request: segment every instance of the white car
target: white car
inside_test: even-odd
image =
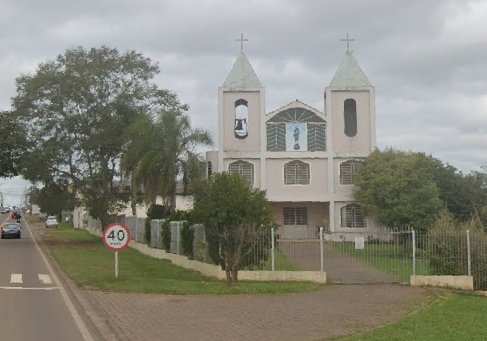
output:
[[[58,225],[58,224],[57,220],[55,216],[49,216],[48,218],[47,216],[46,224],[46,228],[51,227],[57,227]]]

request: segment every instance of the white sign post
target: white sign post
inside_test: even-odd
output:
[[[115,252],[115,277],[118,277],[118,252],[124,250],[128,245],[131,239],[130,232],[128,228],[122,224],[116,223],[108,226],[105,230],[103,236],[103,241],[106,247],[111,250]]]

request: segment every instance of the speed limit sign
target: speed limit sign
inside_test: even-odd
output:
[[[125,225],[116,223],[108,226],[105,230],[103,236],[103,241],[106,247],[111,250],[115,252],[115,277],[118,277],[118,252],[124,250],[128,245],[130,241],[130,231]]]
[[[106,247],[111,250],[116,252],[124,250],[128,245],[130,241],[130,232],[128,228],[122,224],[116,223],[108,226],[105,230],[103,236],[103,241]]]

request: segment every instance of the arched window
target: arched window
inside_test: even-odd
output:
[[[245,139],[248,135],[248,101],[240,99],[235,102],[235,122],[234,129],[235,137],[241,139]]]
[[[353,99],[346,99],[344,103],[344,132],[346,136],[350,137],[354,137],[357,133],[357,122],[356,101]]]
[[[254,169],[253,164],[245,161],[239,160],[240,161],[236,161],[229,164],[229,173],[232,174],[238,174],[242,176],[248,181],[250,185],[253,185],[254,177]]]
[[[308,185],[310,182],[310,175],[309,164],[301,161],[296,160],[286,163],[284,166],[284,185]]]
[[[349,204],[341,207],[341,228],[366,228],[366,222],[362,214],[361,206],[357,204]]]
[[[207,164],[207,178],[211,177],[212,173],[212,165],[211,161],[208,161]]]
[[[343,185],[353,185],[354,183],[354,174],[357,168],[360,163],[360,161],[356,160],[347,160],[349,161],[342,162],[340,165],[340,184]]]

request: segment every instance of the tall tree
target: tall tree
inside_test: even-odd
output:
[[[204,226],[211,253],[213,260],[221,264],[226,272],[227,282],[231,286],[238,282],[238,271],[245,265],[256,265],[267,258],[269,243],[271,228],[273,224],[272,210],[265,196],[265,192],[254,188],[242,177],[238,175],[225,173],[218,173],[213,175],[208,179],[197,182],[194,191],[194,208],[193,213]]]
[[[60,216],[64,210],[73,210],[76,205],[76,198],[74,189],[67,184],[57,183],[48,183],[39,189],[31,186],[30,192],[30,203],[38,205],[41,211],[46,213],[49,215],[53,215]]]
[[[24,137],[25,135],[23,126],[16,123],[15,119],[11,113],[7,112],[0,112],[0,177],[10,177],[18,175],[20,164],[21,156],[25,146],[25,141]]]
[[[145,196],[145,201],[149,204],[155,204],[157,195],[162,195],[163,205],[171,210],[175,209],[176,180],[181,177],[184,184],[188,185],[194,180],[202,176],[201,158],[197,151],[197,147],[211,145],[212,141],[209,132],[191,126],[188,116],[176,111],[163,109],[157,113],[155,120],[147,116],[142,117],[132,125],[130,143],[122,161],[122,166],[126,174],[133,176],[135,186],[143,185]]]
[[[13,109],[20,124],[25,125],[27,131],[26,135],[31,147],[26,156],[22,171],[25,178],[34,182],[40,181],[44,183],[57,182],[62,179],[75,186],[82,196],[83,203],[93,217],[101,220],[102,226],[106,226],[110,212],[118,208],[123,201],[128,201],[126,190],[119,182],[119,162],[127,142],[125,131],[140,115],[158,108],[171,108],[177,112],[186,109],[172,92],[158,88],[151,80],[159,71],[157,64],[133,50],[120,55],[118,50],[103,46],[86,50],[81,47],[68,49],[54,60],[39,64],[35,75],[22,75],[16,79],[17,92],[13,100]]]
[[[392,228],[401,228],[405,226],[410,226],[420,230],[426,229],[434,222],[437,215],[443,208],[442,202],[439,198],[439,191],[434,176],[432,161],[422,154],[399,151],[392,149],[382,151],[376,150],[367,157],[363,163],[359,165],[355,178],[354,198],[361,203],[363,211],[366,215],[373,217],[380,223]]]

